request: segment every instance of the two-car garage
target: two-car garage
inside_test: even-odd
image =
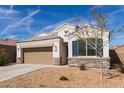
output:
[[[43,38],[36,38],[35,40],[33,39],[25,41],[19,41],[17,44],[17,56],[16,60],[17,58],[16,62],[20,64],[22,63],[27,64],[40,64],[51,65],[60,64],[59,57],[60,57],[59,53],[60,55],[59,45],[60,47],[60,38],[58,37],[45,37]]]
[[[51,55],[53,55],[52,51],[52,47],[38,47],[36,48],[24,48],[23,51],[23,62],[29,64],[53,64],[53,56]]]

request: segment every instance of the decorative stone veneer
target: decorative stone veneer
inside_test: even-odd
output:
[[[77,57],[71,57],[73,58],[68,58],[68,64],[71,65],[75,64],[77,66],[78,65],[79,67],[82,63],[83,64],[87,67],[92,67],[90,68],[94,67],[93,68],[101,67],[100,59],[96,57],[97,58],[87,58],[83,57],[85,58]],[[110,58],[103,58],[103,62],[102,63],[104,68],[110,68]]]
[[[16,58],[16,63],[20,64],[21,62],[22,64],[21,58]]]
[[[61,65],[61,61],[60,58],[53,58],[54,65]]]

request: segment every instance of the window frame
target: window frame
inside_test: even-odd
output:
[[[77,42],[77,55],[80,56],[87,56],[87,48],[86,45],[87,47],[87,42],[83,40],[79,40]],[[83,41],[84,44],[85,42],[85,54],[84,55],[80,55],[79,50],[79,42],[82,42]]]
[[[80,40],[74,41],[74,42],[76,42],[77,45],[76,47],[77,47],[77,55],[73,56],[73,47],[72,47],[72,55],[73,57],[97,57],[98,56],[98,45],[97,45],[98,44],[97,39],[94,38],[90,38],[90,39],[95,39],[95,45],[96,45],[96,49],[95,49],[95,55],[88,55],[88,40],[85,41],[83,40],[82,41],[86,42],[86,45],[85,46],[87,47],[85,49],[87,50],[85,52],[86,52],[85,55],[79,55],[79,43],[78,43]],[[103,56],[103,45],[102,45],[102,56]],[[104,41],[102,40],[102,42]],[[73,41],[72,41],[73,42]],[[73,46],[73,45],[72,45]]]
[[[88,38],[87,42],[87,56],[97,56],[97,45],[96,47],[97,43],[96,45],[96,40],[95,38],[90,38],[91,39],[90,40],[94,40],[95,41],[90,41],[95,43],[95,45],[96,49],[91,48],[95,51],[95,55],[89,55],[88,49],[89,51],[88,46],[92,47],[88,44],[89,42],[89,40],[88,42],[89,39]]]

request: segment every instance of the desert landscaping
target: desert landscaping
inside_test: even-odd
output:
[[[80,70],[79,68],[75,67],[59,67],[61,68],[53,67],[46,67],[48,68],[43,68],[39,70],[31,72],[27,74],[22,75],[8,80],[1,82],[0,85],[1,88],[88,88],[105,87],[111,87],[109,88],[118,87],[124,87],[124,74],[120,73],[117,69],[112,69],[107,72],[109,76],[103,75],[103,79],[101,81],[100,78],[100,73],[99,75],[100,69],[92,68],[88,68],[85,70]],[[65,76],[70,80],[62,81],[58,79],[62,76]]]

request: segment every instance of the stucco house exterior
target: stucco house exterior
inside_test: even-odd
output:
[[[85,40],[80,40],[76,38],[79,38],[75,35],[76,27],[75,25],[67,23],[60,25],[50,32],[48,33],[42,33],[38,35],[31,39],[26,40],[17,42],[17,63],[22,63],[41,64],[46,64],[59,65],[63,65],[67,64],[69,65],[76,64],[80,65],[81,64],[86,64],[86,66],[91,67],[99,67],[100,64],[98,60],[99,60],[99,57],[97,57],[97,49],[94,49],[88,45],[88,42],[91,41],[96,42],[96,38],[95,40],[96,35],[93,33],[97,32],[97,34],[100,33],[100,30],[92,27],[89,25],[85,25],[82,27],[78,29],[78,33],[84,37],[82,38],[88,38],[87,34],[82,34],[82,30],[83,31],[87,28],[89,32],[90,38],[84,41]],[[108,31],[104,31],[102,38],[103,38],[103,46],[99,46],[102,47],[102,51],[103,57],[102,56],[103,61],[103,65],[108,68],[110,67],[109,48],[109,33]]]

